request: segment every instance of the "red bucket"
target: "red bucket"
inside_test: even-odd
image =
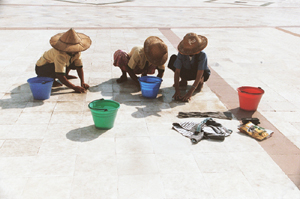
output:
[[[264,94],[264,90],[259,87],[242,86],[244,87],[240,87],[237,89],[239,97],[240,108],[247,111],[255,111],[257,108],[263,94]]]

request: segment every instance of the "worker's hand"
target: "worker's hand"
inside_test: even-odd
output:
[[[73,89],[76,91],[74,92],[81,93],[85,93],[86,91],[86,89],[82,87],[78,86],[75,86]]]
[[[191,98],[191,95],[188,95],[188,93],[182,97],[182,101],[184,102],[188,102]]]
[[[90,88],[89,87],[89,85],[85,83],[82,83],[81,86],[82,87],[86,89]]]
[[[174,95],[171,97],[174,98],[176,100],[182,100],[182,95],[181,97],[180,91],[176,91]]]
[[[182,97],[182,101],[184,102],[188,102],[191,98],[193,92],[191,90],[188,92]]]

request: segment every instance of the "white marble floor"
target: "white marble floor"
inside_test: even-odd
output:
[[[173,102],[173,73],[167,68],[158,98],[153,100],[145,99],[130,81],[120,85],[115,81],[120,75],[120,70],[112,65],[112,55],[116,49],[130,50],[134,45],[142,45],[147,36],[154,35],[163,39],[168,46],[170,56],[178,51],[160,30],[168,28],[181,38],[188,32],[194,32],[208,36],[209,44],[205,50],[208,55],[210,67],[215,71],[233,88],[245,85],[261,87],[266,91],[257,110],[263,115],[300,149],[299,119],[300,114],[299,91],[299,47],[300,43],[298,14],[300,10],[300,4],[295,1],[247,1],[239,2],[227,0],[207,1],[157,1],[95,1],[45,1],[17,0],[13,2],[2,0],[0,4],[0,38],[2,46],[0,55],[0,199],[76,199],[88,198],[119,199],[186,199],[219,198],[300,199],[300,191],[256,140],[240,134],[237,129],[239,120],[216,120],[234,132],[222,142],[204,140],[195,145],[172,129],[172,123],[185,120],[202,121],[198,118],[180,119],[176,117],[179,111],[227,111],[227,108],[211,90],[208,86],[204,85],[203,92],[195,94],[190,103]],[[67,88],[53,89],[50,99],[42,101],[34,100],[26,80],[35,76],[35,63],[45,50],[50,49],[49,38],[55,34],[66,30],[71,27],[91,37],[93,43],[90,49],[82,53],[86,80],[91,87],[86,94],[78,94]],[[95,130],[88,103],[98,98],[113,99],[121,104],[113,128],[109,130]],[[79,84],[79,80],[72,80],[74,84]]]

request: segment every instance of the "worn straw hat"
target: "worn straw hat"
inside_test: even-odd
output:
[[[178,46],[178,50],[181,54],[186,55],[192,55],[197,54],[203,50],[207,45],[208,41],[206,37],[204,36],[198,35],[195,33],[189,33],[185,35],[183,39],[179,44]]]
[[[59,33],[52,37],[51,36],[50,42],[51,46],[57,50],[61,51],[66,52],[74,53],[83,51],[88,49],[92,43],[90,37],[82,33],[78,33],[72,28],[67,31],[68,32],[63,33]]]
[[[151,63],[158,66],[162,65],[167,61],[168,57],[168,49],[166,44],[158,37],[154,36],[151,36],[147,38],[144,43],[144,50],[147,60]]]

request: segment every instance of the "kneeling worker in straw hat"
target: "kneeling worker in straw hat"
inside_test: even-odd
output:
[[[206,53],[202,51],[207,45],[207,38],[203,36],[192,33],[187,33],[178,46],[178,51],[179,51],[178,55],[172,55],[169,62],[168,66],[174,73],[174,81],[175,93],[173,96],[174,100],[189,101],[191,97],[195,90],[201,91],[204,82],[207,81],[210,75],[210,71],[207,65],[207,58]],[[179,88],[181,86],[187,86],[187,80],[195,80],[193,84],[187,93],[183,96],[181,96]],[[181,80],[179,83],[179,78]]]
[[[91,44],[91,39],[86,35],[82,33],[77,33],[71,28],[66,32],[57,34],[50,39],[50,43],[53,48],[45,52],[41,58],[37,61],[35,70],[37,75],[43,77],[49,77],[56,78],[62,83],[68,87],[75,90],[75,92],[82,93],[86,91],[90,86],[84,82],[84,74],[82,66],[81,51],[87,50]],[[77,77],[69,75],[70,70],[76,70],[81,82],[81,86],[76,86],[69,81],[68,79],[78,78]],[[54,81],[53,87],[62,85],[58,82]]]
[[[147,74],[154,74],[156,69],[158,70],[157,78],[158,77],[162,78],[164,73],[165,68],[164,64],[168,58],[168,49],[166,44],[158,37],[154,36],[149,36],[145,41],[143,46],[134,46],[129,54],[121,50],[117,50],[114,54],[114,66],[119,66],[122,72],[122,76],[116,82],[121,83],[127,81],[127,72],[138,87],[139,87],[138,76],[137,78],[136,74],[140,74],[143,76],[147,76]]]

